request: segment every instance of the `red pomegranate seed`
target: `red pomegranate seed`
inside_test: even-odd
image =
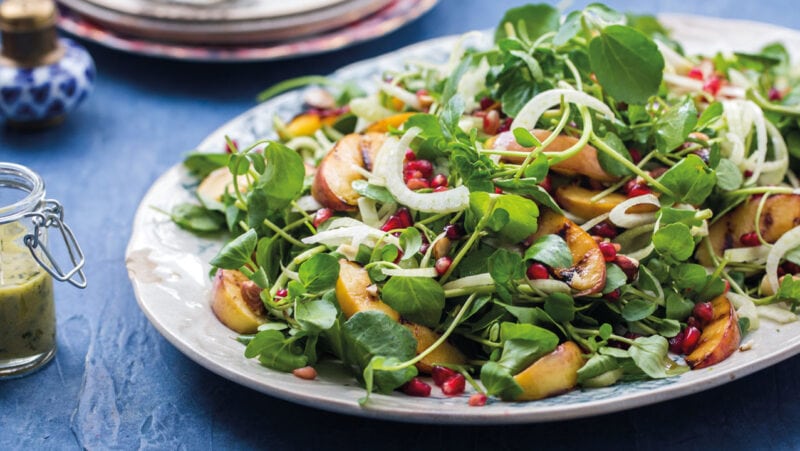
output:
[[[464,392],[466,382],[465,378],[462,374],[458,373],[443,382],[441,388],[443,393],[448,396],[455,396],[460,394]]]
[[[408,162],[416,160],[416,156],[415,152],[411,149],[407,149],[405,153],[405,160]]]
[[[606,238],[612,239],[616,237],[618,233],[616,227],[607,222],[601,222],[596,225],[590,230],[590,234]]]
[[[416,190],[430,188],[431,184],[426,179],[416,178],[412,178],[406,182],[407,187],[411,190]]]
[[[693,310],[693,316],[699,319],[701,323],[705,323],[710,322],[713,318],[713,310],[711,302],[702,302],[696,304]]]
[[[408,171],[416,170],[421,172],[424,178],[430,178],[433,173],[433,164],[428,160],[420,159],[407,162],[404,169]]]
[[[713,95],[717,94],[722,85],[722,80],[717,76],[712,74],[705,82],[703,86],[703,90]]]
[[[399,208],[394,214],[390,216],[386,222],[381,228],[382,231],[388,231],[392,230],[405,228],[410,227],[413,223],[409,210],[405,208]]]
[[[636,197],[644,195],[651,194],[652,190],[648,186],[641,184],[636,184],[628,191],[627,196],[630,198]]]
[[[334,212],[331,208],[323,208],[316,211],[313,220],[313,224],[316,229],[323,223],[332,217]]]
[[[448,256],[444,256],[437,259],[434,266],[439,276],[445,274],[450,267],[452,263],[452,258]]]
[[[613,302],[618,301],[621,295],[621,290],[618,288],[604,295],[603,296],[604,299]]]
[[[697,327],[689,326],[684,330],[684,339],[682,345],[682,350],[684,354],[689,354],[696,348],[700,338],[701,334],[700,330]]]
[[[753,175],[753,171],[751,170],[745,170],[743,174],[744,177],[747,178],[751,177]]]
[[[687,327],[695,327],[699,329],[701,326],[700,322],[693,316],[689,316],[686,321]]]
[[[416,376],[409,381],[400,388],[406,395],[418,397],[426,397],[430,396],[431,390],[431,386]]]
[[[690,79],[691,78],[702,81],[704,77],[702,70],[698,67],[695,67],[691,69],[687,75]]]
[[[458,372],[452,369],[442,366],[434,366],[432,369],[431,375],[435,384],[438,386],[442,386],[443,383],[458,374]]]
[[[503,190],[501,188],[497,187],[496,186],[494,190],[495,194],[503,194]]]
[[[431,187],[436,188],[443,187],[447,187],[448,185],[448,181],[447,177],[443,174],[436,174],[431,181]]]
[[[769,91],[768,96],[769,100],[774,102],[782,100],[783,96],[782,92],[773,86]]]
[[[483,97],[480,102],[480,106],[481,110],[485,110],[489,108],[495,104],[494,100],[488,97]]]
[[[640,151],[634,148],[628,149],[632,159],[632,161],[636,164],[637,164],[641,161],[642,157]]]
[[[549,193],[552,189],[552,182],[550,177],[548,174],[539,184],[543,189]]]
[[[288,297],[288,290],[286,289],[279,289],[278,291],[277,289],[275,296],[274,301],[277,302],[284,298]]]
[[[483,130],[486,134],[491,135],[497,134],[501,124],[499,113],[495,110],[490,110],[483,118]]]
[[[458,240],[462,238],[464,234],[463,228],[458,224],[446,224],[443,230],[447,238],[451,240]]]
[[[404,182],[407,182],[412,179],[425,179],[424,175],[421,171],[417,170],[404,170],[403,175],[404,173]]]
[[[798,265],[792,262],[787,261],[782,264],[781,269],[783,269],[785,273],[792,274],[796,274],[800,273],[800,265]]]
[[[731,287],[730,282],[730,281],[726,279],[724,282],[725,286],[723,294],[727,294],[730,290]]]
[[[468,401],[468,405],[473,407],[477,407],[484,406],[488,399],[486,395],[482,393],[475,393],[471,395]]]
[[[681,354],[683,349],[684,337],[685,337],[683,330],[673,337],[668,339],[669,347],[670,351],[676,354]]]
[[[603,255],[606,262],[612,262],[616,259],[617,253],[616,249],[612,243],[606,241],[599,243],[599,248]]]
[[[545,279],[549,278],[549,272],[546,266],[541,263],[532,263],[528,268],[526,272],[527,277],[532,280],[536,280]]]
[[[310,366],[299,368],[293,370],[292,373],[296,377],[307,380],[312,380],[317,377],[317,373],[314,368]]]
[[[740,241],[743,246],[750,247],[758,246],[761,244],[756,232],[749,232],[741,235]]]
[[[501,133],[504,132],[509,131],[512,123],[514,119],[509,117],[504,120],[497,131],[497,133]]]

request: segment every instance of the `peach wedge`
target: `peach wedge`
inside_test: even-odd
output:
[[[238,271],[232,270],[219,269],[214,277],[212,285],[212,309],[217,317],[224,325],[238,333],[247,334],[255,333],[259,325],[267,321],[266,317],[253,311],[243,296],[241,285],[250,280],[245,275]]]
[[[703,329],[697,347],[685,359],[688,365],[693,369],[699,369],[714,365],[726,359],[739,347],[741,334],[735,309],[727,297],[723,294],[712,300],[713,318]]]
[[[352,182],[364,178],[359,168],[370,170],[377,154],[384,140],[384,134],[371,133],[366,135],[350,134],[340,139],[321,161],[314,178],[311,190],[313,197],[324,206],[339,211],[349,211],[355,209],[359,195],[351,186]]]
[[[577,383],[577,371],[585,364],[580,348],[573,342],[569,341],[559,345],[554,351],[540,358],[521,372],[514,376],[514,380],[523,390],[522,394],[517,397],[515,401],[527,401],[536,400],[565,393],[575,387]]]

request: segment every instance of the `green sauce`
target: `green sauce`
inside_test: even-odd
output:
[[[52,351],[55,345],[55,317],[53,285],[51,276],[41,268],[31,256],[28,249],[18,244],[18,240],[13,240],[23,227],[13,224],[0,225],[0,371],[23,360],[34,359]]]

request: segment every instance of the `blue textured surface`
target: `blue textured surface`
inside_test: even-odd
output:
[[[128,55],[89,45],[99,70],[94,94],[58,128],[29,135],[0,130],[0,160],[26,164],[45,177],[49,196],[61,200],[86,253],[89,288],[82,292],[62,284],[56,289],[59,351],[53,363],[26,378],[0,382],[0,449],[203,449],[298,448],[399,449],[422,448],[441,449],[534,448],[739,449],[800,447],[800,381],[800,358],[794,358],[743,379],[697,395],[634,410],[587,419],[555,423],[502,427],[459,427],[401,424],[337,415],[280,401],[224,380],[187,359],[160,336],[139,311],[124,267],[124,254],[135,209],[149,185],[212,130],[253,105],[256,92],[280,80],[302,74],[330,72],[343,65],[428,38],[493,26],[513,1],[444,0],[426,16],[384,38],[330,54],[281,62],[222,65],[174,62]],[[638,2],[608,1],[613,7],[640,12],[682,12],[758,20],[800,29],[800,20],[794,2],[705,1],[701,2],[643,0]]]

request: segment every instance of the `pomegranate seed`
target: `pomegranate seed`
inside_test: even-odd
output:
[[[543,189],[549,193],[552,189],[552,182],[550,177],[548,174],[539,184]]]
[[[313,225],[316,229],[323,223],[332,217],[334,212],[331,208],[323,208],[316,211],[313,220]]]
[[[421,171],[417,170],[405,170],[403,174],[404,174],[404,182],[407,182],[412,179],[425,179],[424,175]]]
[[[724,281],[725,285],[724,292],[723,294],[727,294],[729,291],[731,286],[729,281],[727,279],[725,280]]]
[[[488,399],[486,395],[482,393],[475,393],[469,397],[468,404],[470,406],[477,407],[484,406]]]
[[[444,382],[460,373],[452,369],[442,366],[433,366],[431,374],[434,382],[437,386],[442,386]]]
[[[712,74],[705,82],[703,86],[703,90],[713,95],[717,94],[722,85],[722,80],[717,76]]]
[[[431,187],[436,188],[443,187],[447,187],[449,183],[447,177],[443,174],[436,174],[431,181]]]
[[[687,75],[690,79],[691,78],[702,81],[704,77],[702,70],[698,67],[695,67],[691,69]]]
[[[778,267],[776,271],[776,273],[779,278],[785,275],[786,273],[786,272],[782,267]]]
[[[417,178],[413,178],[406,182],[407,187],[411,190],[416,190],[430,188],[432,184],[425,179]]]
[[[700,330],[697,327],[689,326],[684,330],[684,337],[682,345],[682,350],[684,354],[688,354],[692,352],[696,347],[699,341],[701,334]]]
[[[782,264],[781,269],[783,269],[785,273],[792,274],[796,274],[800,273],[800,265],[798,265],[792,262],[787,261]]]
[[[446,186],[440,186],[433,189],[433,192],[437,192],[448,191],[450,188]]]
[[[668,339],[669,347],[670,351],[676,354],[681,354],[682,352],[684,340],[685,335],[683,330],[677,334],[673,337]]]
[[[494,100],[488,97],[483,97],[480,102],[480,106],[481,110],[486,110],[491,107],[495,104]]]
[[[432,163],[428,160],[421,159],[407,162],[404,169],[409,171],[414,170],[420,171],[423,175],[424,178],[430,178],[433,173],[433,167]]]
[[[496,133],[500,133],[505,132],[510,130],[511,125],[514,119],[509,117],[504,120],[501,124]]]
[[[483,131],[489,135],[493,135],[497,134],[501,124],[499,113],[495,110],[490,110],[483,119]]]
[[[637,164],[641,161],[642,157],[640,151],[634,148],[628,149],[632,159],[632,161],[636,164]]]
[[[604,295],[603,296],[604,299],[613,302],[618,301],[621,295],[621,292],[619,288],[616,289]]]
[[[293,375],[299,378],[307,380],[314,380],[317,376],[316,369],[310,366],[300,368],[294,369],[292,372]]]
[[[701,326],[700,322],[698,321],[696,317],[692,316],[689,316],[686,321],[687,327],[695,327],[699,329]]]
[[[494,190],[495,194],[503,194],[503,190],[501,188],[497,187],[496,186]]]
[[[448,256],[444,256],[436,260],[435,264],[435,268],[439,276],[445,274],[450,267],[452,263],[452,258]]]
[[[275,295],[274,301],[277,302],[282,299],[287,297],[288,295],[288,290],[284,288],[285,289],[278,289]]]
[[[451,240],[458,240],[462,238],[464,234],[463,228],[458,224],[446,224],[443,230],[447,238]]]
[[[751,177],[753,175],[753,171],[751,170],[745,170],[743,174],[744,177],[747,178]]]
[[[408,162],[416,160],[416,155],[414,151],[412,149],[408,149],[405,153],[405,160]]]
[[[696,304],[693,310],[693,316],[699,319],[703,323],[707,323],[713,319],[713,310],[712,306],[710,302],[702,302],[697,304]]]
[[[746,247],[751,247],[758,246],[761,244],[756,232],[749,232],[741,235],[740,240],[741,244]]]
[[[532,280],[549,279],[549,272],[546,266],[541,263],[532,263],[528,268],[526,272],[527,277]]]
[[[616,258],[617,252],[613,244],[609,242],[600,242],[599,245],[600,250],[602,253],[606,262],[613,262]]]
[[[416,376],[402,386],[401,389],[406,395],[418,397],[426,397],[430,396],[431,390],[431,386]]]
[[[464,392],[466,382],[465,378],[462,374],[458,373],[443,382],[441,388],[443,393],[448,396],[455,396],[460,394]]]
[[[616,237],[618,233],[616,227],[607,222],[601,222],[596,225],[590,230],[590,234],[606,238],[612,239]]]
[[[651,194],[652,190],[648,186],[641,184],[636,184],[628,190],[627,196],[630,198],[636,197],[644,195]]]
[[[381,228],[382,231],[387,231],[406,228],[411,226],[413,223],[409,210],[405,208],[400,208],[392,215],[388,218],[386,222]]]
[[[426,234],[422,234],[422,243],[418,252],[423,255],[425,254],[430,246],[430,243],[428,239],[425,235]]]
[[[773,86],[769,91],[768,96],[769,100],[774,102],[782,100],[783,96],[782,92]]]

